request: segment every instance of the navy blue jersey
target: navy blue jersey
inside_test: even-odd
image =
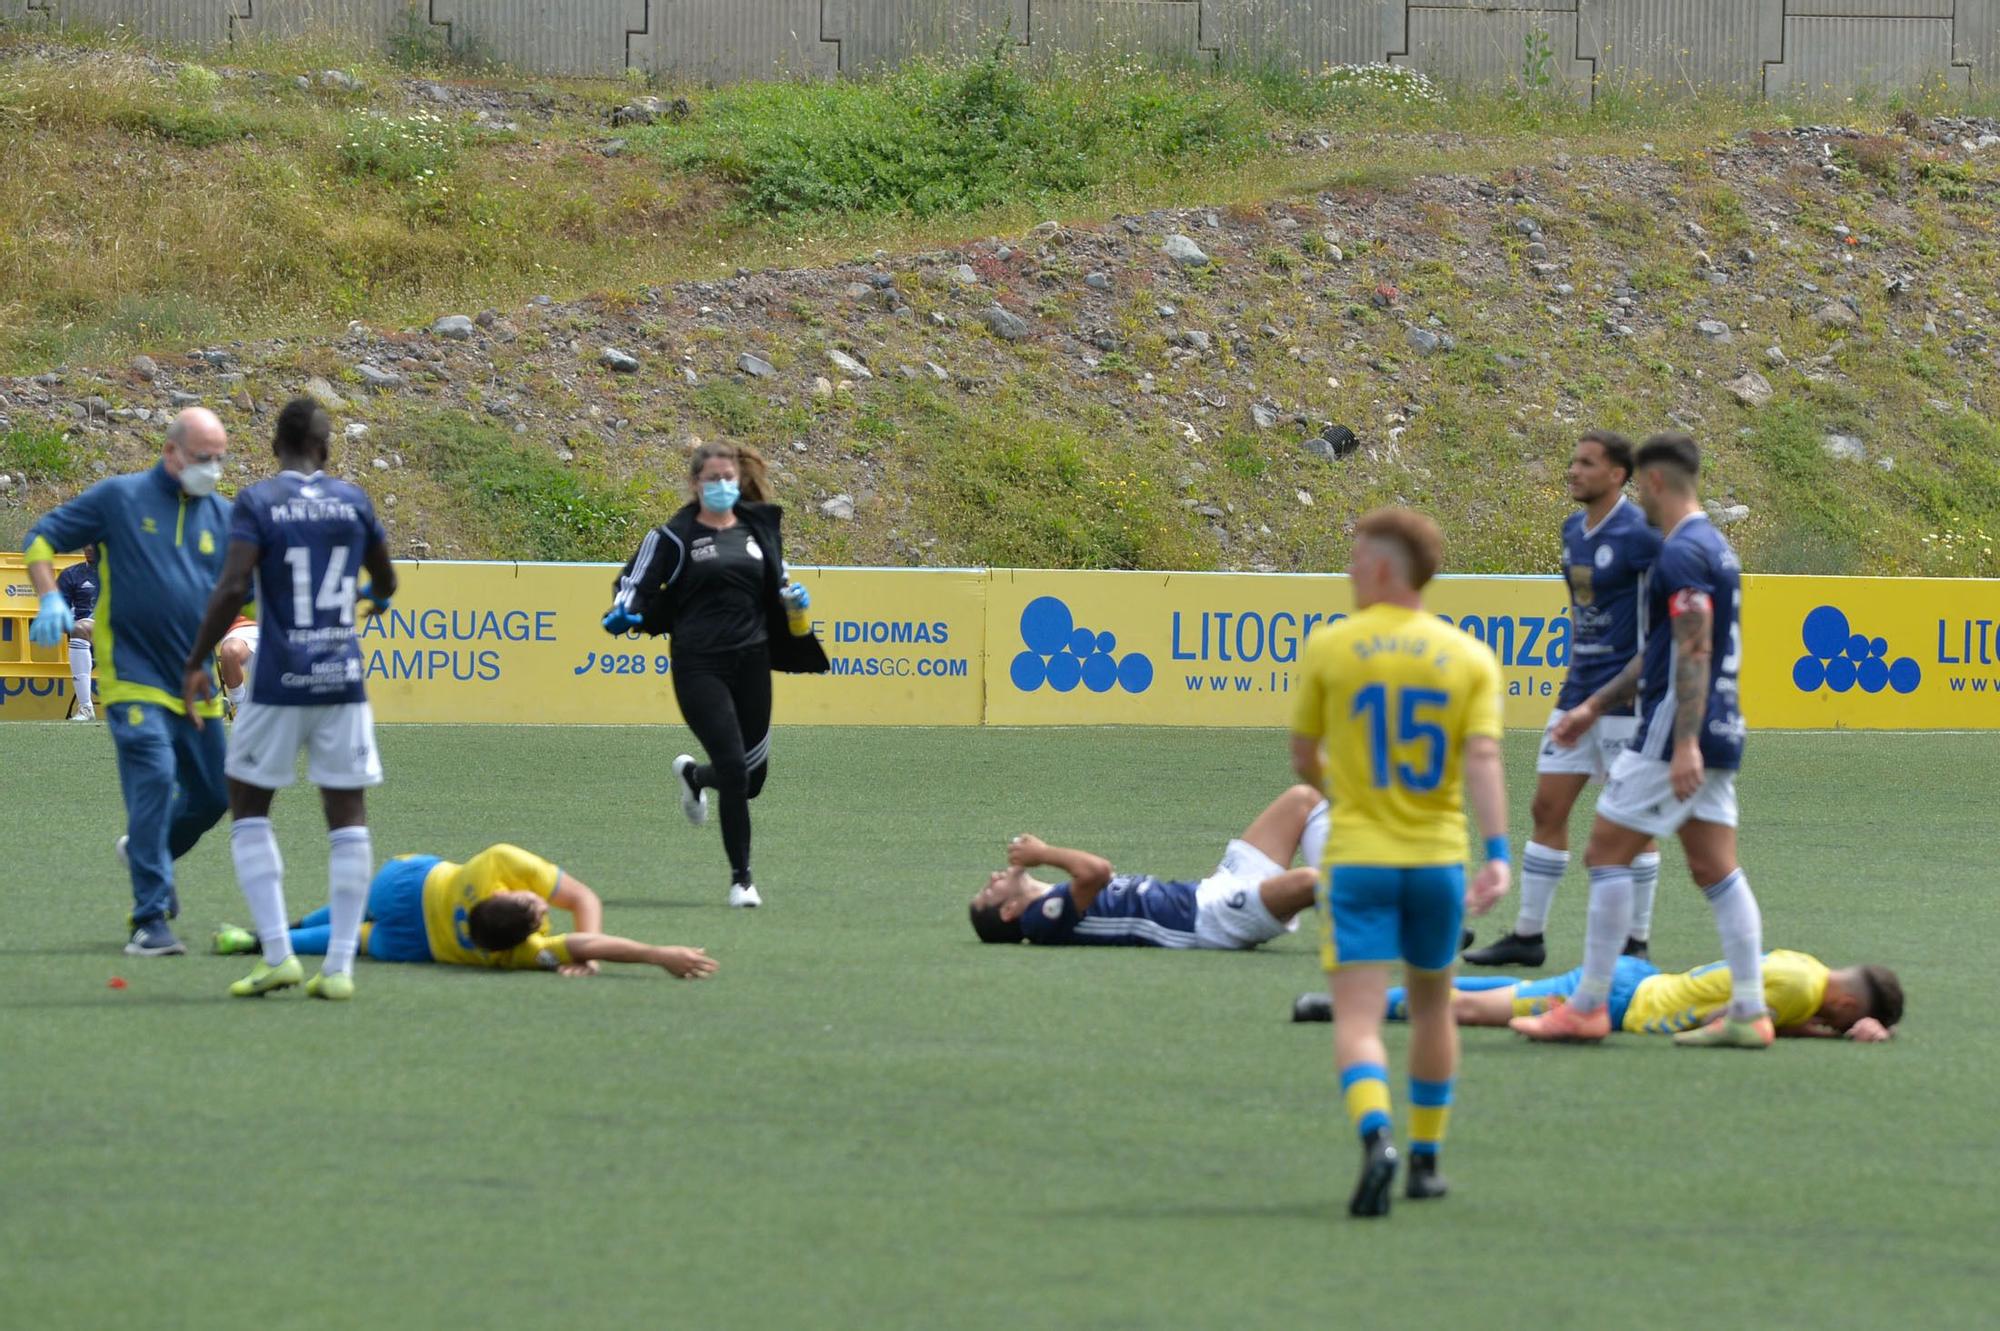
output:
[[[366,551],[386,538],[368,496],[359,486],[318,473],[308,476],[288,470],[239,493],[231,518],[230,539],[259,547],[256,578],[261,634],[250,699],[253,703],[297,706],[354,703],[366,700],[355,623],[356,585]]]
[[[58,576],[55,589],[61,594],[75,619],[79,621],[89,619],[95,611],[100,584],[100,575],[95,565],[85,562],[66,567]]]
[[[1097,896],[1086,913],[1078,916],[1068,884],[1060,885],[1030,904],[1019,920],[1026,938],[1036,944],[1147,946],[1182,949],[1196,947],[1197,884],[1163,881],[1146,875],[1118,875]]]
[[[1570,514],[1563,527],[1563,563],[1572,603],[1574,624],[1569,670],[1557,705],[1566,710],[1582,703],[1616,676],[1643,648],[1651,626],[1660,622],[1649,618],[1645,585],[1661,548],[1662,537],[1648,524],[1641,509],[1623,496],[1596,528],[1588,527],[1583,509]],[[1631,715],[1629,706],[1606,713],[1612,715]]]
[[[1672,754],[1672,734],[1677,706],[1673,683],[1676,648],[1670,620],[1694,594],[1706,594],[1712,606],[1711,652],[1704,718],[1698,737],[1706,767],[1733,770],[1740,766],[1745,730],[1740,708],[1738,677],[1741,661],[1741,567],[1737,555],[1704,514],[1697,512],[1683,519],[1665,539],[1648,587],[1651,611],[1660,629],[1648,639],[1640,688],[1640,730],[1635,745],[1646,757],[1669,761]]]

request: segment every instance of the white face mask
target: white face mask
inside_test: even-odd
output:
[[[192,462],[184,464],[179,473],[179,484],[190,497],[206,497],[215,493],[224,469],[220,460],[197,463]]]

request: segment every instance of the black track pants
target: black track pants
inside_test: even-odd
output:
[[[671,674],[676,698],[686,721],[710,758],[694,770],[695,783],[718,792],[722,835],[734,883],[752,883],[750,801],[761,792],[768,772],[772,692],[768,649],[761,645],[729,653],[674,656]]]

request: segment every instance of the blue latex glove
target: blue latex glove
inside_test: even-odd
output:
[[[638,628],[641,622],[641,618],[622,608],[615,607],[602,618],[602,626],[609,634],[620,635]]]
[[[371,604],[374,608],[368,613],[372,616],[378,616],[388,611],[391,607],[392,598],[377,598],[370,594],[364,592],[360,598]]]
[[[29,635],[32,643],[42,646],[53,646],[62,642],[75,625],[75,620],[66,600],[60,592],[53,590],[40,596],[38,612],[31,623]]]
[[[790,582],[781,590],[781,596],[794,611],[804,611],[810,607],[811,601],[809,591],[802,583]]]

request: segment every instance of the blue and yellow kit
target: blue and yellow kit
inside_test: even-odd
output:
[[[1463,911],[1466,834],[1463,795],[1464,751],[1469,738],[1501,736],[1498,662],[1486,645],[1423,610],[1380,603],[1311,633],[1294,688],[1293,734],[1321,741],[1326,753],[1330,825],[1319,895],[1323,967],[1401,960],[1425,970],[1448,969],[1455,957]]]
[[[1633,1033],[1667,1034],[1701,1027],[1726,1012],[1731,996],[1731,978],[1727,963],[1718,961],[1678,974],[1658,974],[1640,983],[1619,1024],[1622,1030]],[[1824,1001],[1830,969],[1811,955],[1777,949],[1763,955],[1763,981],[1765,1002],[1776,1028],[1798,1027],[1810,1021]]]
[[[1331,802],[1327,863],[1395,866],[1463,864],[1467,847],[1462,788],[1464,742],[1474,736],[1500,737],[1500,674],[1496,659],[1486,645],[1423,610],[1380,604],[1314,631],[1308,639],[1295,687],[1293,733],[1322,740],[1329,760],[1326,792]]]
[[[230,513],[228,502],[219,496],[191,497],[161,464],[146,471],[107,478],[42,517],[29,530],[23,551],[31,564],[94,543],[99,547],[99,583],[92,643],[100,698],[105,704],[147,703],[183,714],[181,669],[223,566]],[[220,690],[199,707],[204,716],[221,716]]]
[[[571,962],[566,936],[537,933],[506,953],[488,953],[474,946],[467,929],[467,914],[479,901],[507,892],[528,891],[548,901],[556,891],[562,874],[555,864],[511,844],[496,844],[460,864],[425,855],[399,857],[384,865],[371,885],[362,942],[369,955],[383,961],[422,961],[512,969],[553,969]]]

